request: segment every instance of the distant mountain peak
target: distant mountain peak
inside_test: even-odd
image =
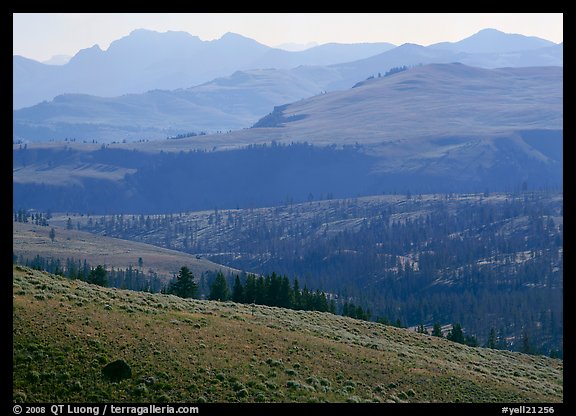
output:
[[[227,32],[223,35],[222,35],[220,39],[227,38],[243,38],[247,39],[248,38],[240,34],[233,32]]]
[[[200,42],[200,39],[196,36],[184,31],[171,31],[161,32],[140,28],[139,29],[135,29],[126,36],[116,40],[111,43],[109,49],[113,49],[119,45],[131,45],[136,42],[164,41],[167,42],[177,39],[184,41],[196,41]]]
[[[158,36],[171,35],[176,34],[189,37],[197,37],[185,31],[178,31],[168,30],[164,32],[157,31],[143,28],[139,28],[131,31],[129,35],[124,37],[137,36],[144,36],[148,35],[153,36]]]
[[[87,51],[94,52],[103,52],[103,51],[98,44],[96,44],[92,46],[93,47],[83,49],[79,51],[79,53],[84,51],[89,52]]]
[[[227,32],[218,39],[214,41],[215,43],[229,45],[259,45],[263,47],[270,48],[262,44],[255,40],[236,33],[231,32]]]
[[[142,28],[139,28],[132,30],[128,36],[149,33],[155,32],[155,31],[148,29]]]
[[[421,45],[413,43],[405,43],[397,47],[399,48],[406,49],[406,50],[415,49],[425,49],[425,47]]]
[[[499,30],[494,28],[484,28],[486,29],[482,29],[476,33],[478,34],[482,33],[485,34],[505,34],[505,32]]]
[[[544,47],[556,45],[552,42],[538,37],[512,33],[506,33],[493,28],[486,28],[468,37],[457,42],[443,42],[431,45],[430,48],[437,49],[446,49],[456,52],[479,53],[500,53],[538,49]]]
[[[83,61],[88,61],[92,59],[96,56],[103,54],[104,52],[97,43],[89,48],[82,49],[68,61],[68,64],[73,63],[77,63]]]
[[[71,55],[60,54],[59,55],[55,55],[53,56],[49,59],[42,62],[43,64],[50,65],[63,65],[67,63],[71,58]]]
[[[232,32],[227,32],[218,40],[246,40],[254,42],[256,42],[256,41],[250,38],[243,36],[243,35]]]
[[[498,39],[510,37],[524,38],[533,39],[540,39],[540,38],[515,33],[505,32],[492,28],[486,28],[481,30],[467,38],[463,39],[464,40],[475,38],[485,38],[494,39],[494,38]]]

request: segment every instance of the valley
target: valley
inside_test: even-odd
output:
[[[153,21],[170,20],[165,33],[147,23],[136,29],[120,14],[14,14],[12,181],[12,390],[14,403],[189,403],[208,407],[212,404],[242,404],[275,403],[350,403],[363,414],[387,412],[388,405],[421,412],[420,404],[497,404],[484,414],[505,412],[509,404],[552,403],[560,414],[564,400],[564,194],[563,43],[561,33],[552,40],[482,26],[450,40],[389,35],[394,40],[336,41],[361,17],[355,36],[379,18],[371,33],[390,28],[390,17],[406,22],[405,29],[432,27],[439,18],[468,20],[476,14],[345,14],[330,42],[301,38],[261,41],[255,30],[293,37],[285,22],[318,28],[339,14],[148,14]],[[84,45],[66,50],[64,38],[51,45],[43,43],[65,27]],[[562,15],[502,15],[516,24],[528,18],[562,24]],[[86,45],[83,37],[105,16],[107,36]],[[248,36],[231,32],[242,19],[260,19]],[[227,29],[220,33],[200,34],[203,24]],[[36,44],[46,46],[27,58],[19,53]],[[46,37],[24,45],[21,41],[39,33]],[[56,23],[45,31],[30,22]],[[198,36],[184,30],[194,20]]]
[[[190,253],[245,272],[284,274],[313,290],[319,289],[334,295],[340,312],[344,302],[350,301],[371,311],[371,319],[384,318],[391,322],[399,320],[407,326],[459,323],[481,343],[485,343],[492,329],[497,330],[503,347],[521,350],[524,333],[529,332],[533,347],[547,355],[562,348],[563,234],[563,196],[557,193],[388,195],[348,199],[314,200],[298,204],[289,203],[269,208],[227,209],[155,215],[54,215],[50,223],[63,228],[68,223],[83,231],[125,239]]]

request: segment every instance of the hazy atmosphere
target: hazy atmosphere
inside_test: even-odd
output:
[[[143,413],[203,413],[212,410],[268,415],[277,410],[267,403],[301,404],[298,410],[338,412],[339,408],[308,405],[351,403],[344,411],[365,415],[412,413],[407,403],[428,403],[432,414],[461,414],[455,403],[471,403],[482,414],[564,413],[563,320],[563,14],[74,14],[14,14],[13,75],[13,372],[13,413],[55,413],[47,404],[76,403],[67,414]]]
[[[251,38],[268,46],[321,44],[333,42],[339,43],[386,42],[395,44],[414,43],[425,46],[442,41],[457,41],[485,28],[493,28],[505,32],[539,37],[558,43],[563,42],[563,15],[559,13],[481,13],[475,14],[449,13],[274,13],[89,13],[14,13],[13,18],[13,54],[41,61],[45,61],[56,55],[73,55],[80,50],[97,44],[105,50],[112,41],[129,34],[132,30],[142,28],[163,32],[168,31],[185,31],[204,40],[214,40],[229,32],[237,33]]]

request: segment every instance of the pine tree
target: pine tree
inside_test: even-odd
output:
[[[278,302],[278,306],[287,308],[291,308],[293,303],[293,296],[292,291],[289,280],[287,276],[283,276],[281,279],[279,295]]]
[[[434,324],[432,332],[432,336],[434,336],[442,338],[443,336],[442,329],[440,324],[436,322]]]
[[[497,341],[496,330],[493,328],[491,328],[486,345],[485,346],[486,348],[497,349]]]
[[[334,299],[331,299],[329,303],[329,309],[328,311],[333,314],[336,314],[337,312],[336,307],[336,303]]]
[[[256,303],[256,279],[255,275],[251,275],[253,274],[247,276],[247,278],[244,293],[244,302],[247,303]]]
[[[344,303],[343,307],[342,316],[350,316],[350,308],[348,303]]]
[[[98,265],[98,266],[90,271],[87,281],[90,283],[106,287],[107,285],[108,287],[108,281],[107,272],[103,266],[102,265]]]
[[[478,347],[479,345],[479,343],[476,337],[472,335],[465,335],[465,337],[464,344],[468,346],[474,347]]]
[[[228,300],[229,295],[229,291],[228,286],[226,279],[222,273],[218,272],[214,281],[211,286],[210,290],[209,299],[212,300],[224,301]]]
[[[461,325],[459,323],[455,323],[450,331],[447,336],[447,339],[454,342],[462,344],[466,343],[465,342],[465,338],[462,329]]]
[[[55,229],[52,227],[49,233],[49,237],[52,242],[54,242],[56,235]]]
[[[522,353],[529,354],[533,354],[533,351],[528,334],[526,330],[524,330],[523,335],[521,350]]]
[[[259,276],[256,280],[255,293],[255,303],[258,304],[263,305],[267,305],[268,294],[265,280],[263,276]]]
[[[365,311],[360,307],[358,307],[358,311],[359,311],[358,315],[358,319],[369,321],[370,319],[371,313],[369,309],[366,309]]]
[[[178,275],[175,280],[172,284],[170,288],[169,292],[183,298],[194,298],[197,294],[198,290],[198,286],[194,281],[194,276],[186,266],[182,266]]]
[[[266,280],[267,284],[267,304],[271,306],[280,306],[280,297],[281,283],[281,279],[274,271],[271,276],[267,276]]]
[[[327,312],[329,308],[329,306],[328,301],[324,292],[322,292],[318,291],[319,303],[318,301],[319,307],[318,311],[319,310],[323,312]]]
[[[309,289],[308,291],[307,285],[304,285],[304,287],[302,291],[300,309],[303,310],[310,310],[311,303],[310,294]]]
[[[388,318],[386,317],[378,317],[376,320],[376,322],[384,325],[390,325],[390,322]]]
[[[498,330],[497,345],[497,349],[504,350],[508,349],[508,344],[506,340],[504,328],[500,328],[499,332]]]
[[[297,310],[302,309],[302,299],[301,292],[299,286],[298,279],[296,278],[294,279],[293,288],[293,309]]]
[[[424,334],[429,335],[427,330],[426,329],[423,324],[420,324],[417,328],[417,332],[420,333]]]
[[[235,302],[239,303],[243,303],[244,301],[244,289],[241,283],[239,275],[236,275],[234,284],[233,288],[232,299]]]

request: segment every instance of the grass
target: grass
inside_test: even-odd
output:
[[[511,352],[472,348],[406,330],[323,313],[295,311],[256,305],[254,316],[250,305],[181,299],[174,296],[126,291],[95,286],[15,265],[13,269],[13,400],[24,402],[396,402],[563,402],[563,361]],[[111,382],[102,376],[102,367],[119,358],[131,365],[132,378]],[[430,360],[431,349],[437,355]]]
[[[86,259],[88,263],[94,267],[99,264],[118,269],[126,269],[130,266],[137,270],[139,257],[143,258],[143,270],[146,275],[150,268],[160,275],[171,276],[178,273],[181,266],[186,265],[197,278],[205,271],[221,270],[225,272],[239,273],[239,271],[201,258],[197,258],[193,255],[148,244],[93,234],[73,229],[69,230],[64,227],[55,226],[43,227],[28,223],[13,222],[13,253],[31,260],[37,255],[47,258],[59,259],[64,266],[67,258],[73,258],[77,261]],[[52,242],[49,237],[51,227],[55,229],[57,238]],[[74,223],[81,218],[72,216]]]

